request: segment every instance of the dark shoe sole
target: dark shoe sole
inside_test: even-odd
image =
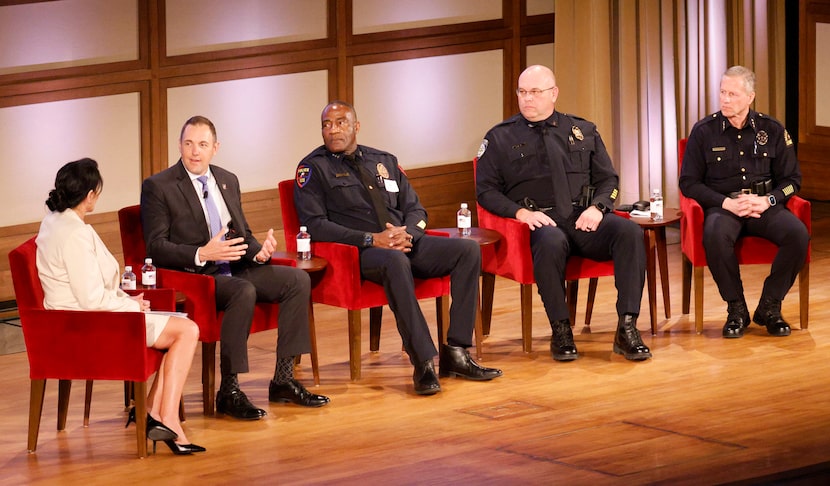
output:
[[[722,333],[723,338],[730,339],[735,339],[743,337],[744,333],[740,332],[741,333]]]
[[[613,348],[613,352],[617,354],[623,355],[627,360],[634,361],[644,361],[648,359],[652,358],[652,353],[625,353],[618,345],[614,344]]]
[[[323,406],[329,403],[329,401],[324,401],[320,403],[315,403],[311,404],[301,403],[295,401],[287,398],[279,398],[273,399],[269,397],[269,402],[274,403],[291,403],[295,404],[299,406],[310,408],[318,408]]]
[[[552,357],[555,361],[564,362],[574,361],[574,360],[578,359],[579,355],[577,354],[558,355],[552,353]]]
[[[217,406],[216,413],[218,414],[225,415],[239,420],[252,421],[259,420],[265,417],[265,415],[260,415],[256,417],[247,417],[237,416],[219,409]]]
[[[417,390],[415,390],[416,395],[426,396],[433,395],[438,393],[442,390],[439,388],[435,389]]]
[[[450,371],[439,371],[439,377],[444,378],[449,377],[453,377],[462,378],[473,381],[489,381],[502,376],[502,372],[493,376],[480,376],[466,375],[458,372]]]

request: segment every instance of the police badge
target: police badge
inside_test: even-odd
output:
[[[581,141],[585,138],[581,130],[578,126],[572,126],[572,132],[574,136],[577,140]]]
[[[378,175],[385,179],[389,179],[389,173],[385,166],[381,163],[378,163],[376,167]]]
[[[762,146],[767,144],[768,142],[768,134],[763,130],[761,130],[757,132],[756,137],[756,142],[760,145]]]

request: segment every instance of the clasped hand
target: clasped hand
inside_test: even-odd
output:
[[[239,261],[246,253],[248,246],[244,241],[244,237],[239,237],[226,240],[223,239],[224,232],[219,232],[211,238],[207,244],[199,249],[199,258],[203,261]],[[272,234],[272,229],[268,232]]]
[[[373,246],[406,252],[411,252],[413,236],[407,232],[406,226],[397,226],[397,227],[387,222],[385,231],[373,234]]]
[[[764,196],[760,196],[753,194],[742,194],[735,198],[726,198],[722,204],[722,208],[740,217],[760,218],[762,213],[769,209],[770,205],[768,198]]]
[[[132,296],[129,297],[139,303],[140,307],[140,311],[146,311],[150,310],[150,301],[148,300],[143,299],[143,291],[142,293]]]

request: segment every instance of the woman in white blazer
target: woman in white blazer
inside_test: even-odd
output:
[[[44,291],[44,307],[48,309],[137,312],[150,310],[148,301],[143,299],[143,294],[131,297],[120,289],[120,266],[91,225],[85,224],[84,217],[93,211],[102,190],[103,182],[96,162],[88,157],[65,165],[57,172],[54,189],[50,193],[46,204],[50,211],[42,221],[37,238],[37,268]],[[154,441],[164,441],[176,455],[204,451],[204,448],[188,442],[178,418],[178,408],[185,380],[189,372],[197,344],[199,333],[197,325],[189,319],[155,314],[145,314],[147,346],[167,351],[148,395],[148,414],[147,437]],[[136,418],[132,409],[127,425]]]

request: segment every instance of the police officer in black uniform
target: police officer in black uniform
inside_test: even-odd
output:
[[[778,121],[749,108],[755,97],[755,74],[743,66],[733,66],[723,74],[720,86],[720,111],[699,121],[690,133],[684,155],[679,183],[682,194],[696,200],[704,210],[703,243],[709,267],[722,297],[727,303],[727,319],[723,329],[724,338],[740,338],[750,321],[737,259],[734,249],[737,238],[744,235],[760,236],[773,242],[779,247],[752,320],[765,327],[771,336],[787,336],[792,331],[781,315],[781,303],[806,260],[809,236],[805,225],[785,207],[785,201],[800,189],[801,173],[790,136]]]
[[[535,280],[552,328],[551,353],[556,361],[570,361],[578,358],[565,299],[565,272],[568,256],[574,254],[598,260],[613,259],[618,297],[616,307],[619,316],[613,350],[627,359],[638,361],[650,358],[652,353],[642,340],[636,326],[644,286],[646,261],[642,230],[637,224],[611,212],[618,193],[618,177],[594,124],[580,118],[554,111],[558,90],[552,70],[536,65],[527,68],[519,77],[517,93],[521,113],[497,125],[488,132],[479,151],[476,178],[478,203],[487,210],[502,217],[519,219],[530,227]]]
[[[426,278],[450,275],[452,300],[447,344],[440,347],[439,373],[442,377],[453,375],[474,380],[489,380],[502,375],[501,370],[481,367],[469,355],[476,311],[481,258],[479,246],[473,241],[426,235],[427,214],[393,154],[357,144],[356,135],[360,127],[354,108],[346,102],[334,101],[325,107],[321,116],[324,145],[314,150],[298,164],[295,185],[295,203],[300,221],[317,241],[332,241],[358,246],[362,277],[383,286],[405,348],[415,369],[413,377],[416,394],[429,395],[440,392],[440,384],[434,370],[433,359],[437,352],[414,292],[413,277]]]

